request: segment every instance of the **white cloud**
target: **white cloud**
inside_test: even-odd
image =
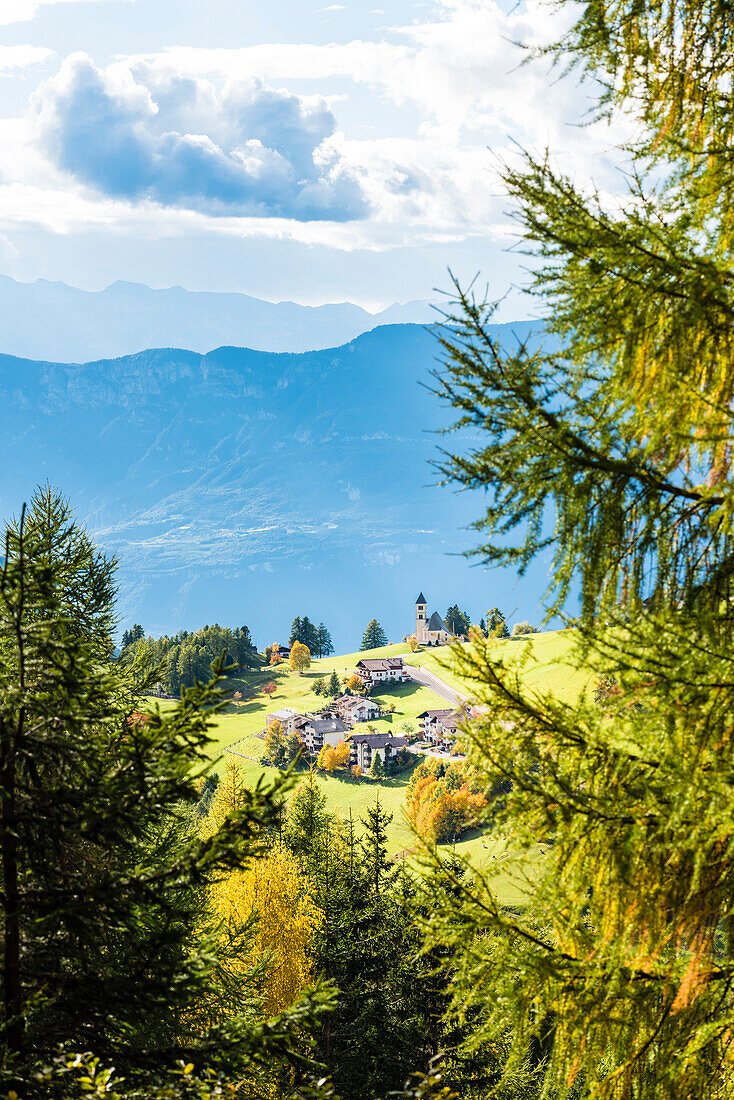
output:
[[[15,72],[20,69],[28,68],[36,64],[41,64],[54,55],[54,51],[48,48],[29,45],[0,45],[0,73]]]
[[[104,0],[3,0],[0,4],[0,25],[7,25],[19,22],[24,22],[33,19],[41,7],[56,4],[74,2],[104,2]]]
[[[299,96],[269,87],[261,79],[231,78],[219,89],[208,80],[136,65],[134,71],[121,63],[101,71],[86,54],[74,54],[65,60],[57,75],[41,84],[32,98],[32,120],[41,143],[55,165],[107,197],[135,202],[151,199],[163,206],[178,206],[218,216],[230,214],[285,217],[301,220],[348,220],[364,216],[367,208],[357,181],[340,160],[336,147],[329,143],[336,125],[331,109],[321,96]]]
[[[606,156],[613,135],[601,126],[570,127],[585,114],[585,97],[575,81],[550,78],[546,63],[518,67],[523,55],[513,43],[519,40],[536,43],[560,32],[558,11],[540,0],[531,0],[508,13],[491,0],[442,0],[429,21],[393,29],[380,40],[325,44],[268,44],[232,49],[173,47],[159,53],[122,58],[102,70],[83,54],[67,58],[56,76],[39,87],[27,119],[0,123],[0,227],[31,221],[65,233],[98,224],[161,237],[203,231],[231,236],[289,239],[351,252],[509,236],[505,200],[494,166],[515,154],[512,142],[553,149],[569,173],[611,187]],[[372,90],[374,128],[340,129],[338,113],[349,117],[349,99],[364,96],[364,87]],[[279,85],[312,81],[314,94],[294,93]],[[319,94],[329,80],[329,96]]]

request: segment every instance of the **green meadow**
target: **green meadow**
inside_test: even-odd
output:
[[[550,693],[562,702],[573,703],[584,693],[595,678],[588,668],[576,667],[573,658],[574,630],[563,630],[542,632],[513,639],[497,639],[492,646],[498,661],[518,670],[522,681],[528,689],[541,693]],[[434,649],[425,649],[405,656],[406,663],[422,667],[432,672],[458,691],[472,697],[474,685],[462,677],[456,667],[455,657],[450,646]]]

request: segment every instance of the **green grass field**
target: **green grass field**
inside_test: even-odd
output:
[[[586,668],[574,668],[571,654],[574,638],[573,630],[543,632],[522,637],[516,640],[498,640],[493,644],[498,658],[518,667],[524,684],[533,691],[549,693],[564,702],[575,702],[595,678]],[[451,650],[447,646],[406,655],[405,662],[426,668],[457,690],[472,697],[473,685],[461,678],[456,669]]]

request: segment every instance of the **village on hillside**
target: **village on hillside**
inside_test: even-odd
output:
[[[320,709],[302,712],[289,705],[274,709],[265,715],[265,725],[259,736],[275,744],[288,742],[300,746],[301,755],[310,760],[323,760],[325,750],[332,749],[343,766],[349,766],[355,775],[379,775],[410,765],[418,752],[458,759],[465,758],[457,741],[461,719],[472,712],[466,701],[454,706],[424,710],[417,715],[421,730],[395,733],[391,730],[379,731],[374,724],[381,719],[391,720],[393,712],[370,697],[375,689],[385,690],[396,684],[404,684],[416,679],[415,669],[407,664],[401,655],[358,659],[353,674],[340,681],[334,672],[323,693],[331,698]],[[416,648],[445,645],[464,636],[453,633],[437,611],[429,616],[427,600],[421,591],[415,603],[415,632],[410,637]],[[277,653],[277,660],[291,659],[291,645],[277,645],[269,648]],[[446,685],[442,685],[451,698],[455,693]],[[434,677],[439,688],[441,681]]]

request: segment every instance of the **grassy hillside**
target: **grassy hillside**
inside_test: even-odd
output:
[[[522,680],[530,689],[541,692],[549,692],[562,701],[573,702],[582,694],[593,680],[593,676],[588,670],[575,668],[571,654],[574,638],[573,630],[543,632],[518,639],[495,641],[494,647],[499,659],[519,667]],[[453,655],[450,649],[442,647],[437,649],[427,649],[406,656],[406,662],[423,667],[433,672],[457,690],[470,696],[474,687],[462,679],[456,670]]]
[[[364,653],[346,654],[313,661],[311,669],[302,675],[290,671],[287,663],[249,673],[246,680],[230,680],[227,691],[246,690],[258,693],[242,704],[229,703],[214,720],[212,758],[220,772],[228,759],[236,759],[246,783],[254,784],[261,775],[275,772],[259,762],[265,743],[256,735],[264,729],[266,713],[288,705],[301,712],[320,709],[325,700],[312,692],[314,681],[335,669],[340,675],[352,670],[359,658],[404,655],[408,663],[425,667],[462,692],[471,693],[471,687],[462,681],[451,664],[451,652],[447,648],[431,649],[412,654],[403,643]],[[411,771],[379,782],[355,781],[348,776],[319,774],[319,783],[325,793],[329,809],[344,820],[350,813],[359,820],[378,793],[384,806],[393,816],[388,837],[390,854],[405,853],[408,858],[420,859],[420,848],[406,820],[404,810],[405,790]],[[568,701],[586,688],[590,675],[571,668],[567,662],[572,640],[571,632],[547,632],[514,642],[496,642],[498,651],[523,665],[522,676],[529,687],[551,691]],[[521,868],[514,857],[511,839],[474,834],[452,846],[457,854],[466,856],[491,875],[497,895],[505,904],[521,904],[526,894],[535,859]],[[395,685],[372,696],[380,703],[396,702],[394,716],[375,721],[378,729],[397,731],[402,720],[414,720],[420,711],[447,705],[426,687],[412,683]],[[262,685],[270,679],[277,684],[277,692],[269,699],[261,693]],[[226,748],[233,748],[238,755],[223,754]],[[163,701],[161,707],[174,705]]]
[[[341,674],[353,671],[359,658],[391,656],[408,651],[406,645],[393,645],[377,650],[314,660],[311,669],[302,675],[292,672],[287,663],[249,673],[245,680],[231,679],[226,686],[228,694],[237,690],[258,692],[252,698],[240,704],[230,703],[213,720],[212,758],[219,761],[215,766],[220,772],[229,756],[222,759],[223,750],[234,747],[239,755],[233,757],[241,767],[247,782],[254,783],[261,774],[272,771],[259,762],[264,746],[257,734],[264,730],[266,713],[288,706],[302,712],[319,710],[327,700],[313,693],[313,682],[334,670]],[[319,775],[319,781],[327,797],[329,808],[343,818],[349,816],[350,807],[355,818],[362,817],[379,790],[381,799],[394,818],[390,828],[389,843],[391,854],[414,846],[415,841],[405,821],[403,809],[405,788],[411,773],[407,772],[379,783],[363,781],[358,782],[346,777]],[[392,731],[397,735],[400,723],[408,719],[417,726],[416,717],[423,710],[442,706],[441,700],[430,690],[415,683],[391,685],[386,691],[373,693],[372,697],[380,704],[396,702],[395,714],[375,721],[378,731]],[[262,694],[262,687],[269,679],[277,683],[277,692],[269,698]],[[162,707],[172,706],[171,702],[162,701]]]

